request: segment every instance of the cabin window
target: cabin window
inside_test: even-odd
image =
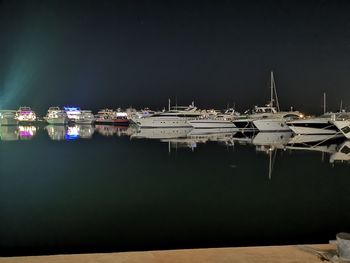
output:
[[[346,134],[350,132],[350,127],[348,126],[344,127],[340,130],[342,130],[344,134]]]
[[[350,153],[350,148],[348,146],[345,146],[341,149],[341,153],[348,154]]]

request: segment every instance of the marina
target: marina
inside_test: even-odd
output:
[[[233,0],[217,1],[164,1],[62,0],[58,1],[26,0],[0,0],[0,263],[134,262],[177,263],[288,262],[292,263],[323,262],[341,263],[350,261],[350,33],[350,1],[315,0],[311,1],[237,1]]]

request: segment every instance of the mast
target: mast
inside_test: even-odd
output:
[[[274,74],[272,70],[271,73],[271,88],[270,86],[271,90],[270,92],[271,100],[271,107],[273,107],[273,102],[276,101],[276,105],[277,111],[280,111],[279,102],[277,92],[276,86],[274,78]],[[275,96],[275,101],[273,97]]]
[[[170,111],[171,107],[171,101],[169,97],[168,102],[168,111]]]
[[[273,71],[271,71],[270,74],[270,106],[273,107],[273,97],[274,87],[273,89],[274,78]]]
[[[323,103],[324,115],[326,112],[326,92],[324,92],[323,95]]]
[[[269,180],[271,180],[272,176],[272,149],[269,149]]]

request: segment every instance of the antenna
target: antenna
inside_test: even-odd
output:
[[[326,112],[326,92],[324,92],[323,95],[323,101],[324,115]]]
[[[170,111],[171,107],[171,101],[169,97],[168,102],[168,111]]]
[[[340,112],[342,112],[343,103],[341,99],[340,104]]]

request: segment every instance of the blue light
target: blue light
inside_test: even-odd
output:
[[[74,135],[76,134],[70,135],[71,134],[66,134],[65,137],[66,140],[77,140],[79,137],[79,135]]]
[[[65,139],[68,140],[75,140],[79,138],[79,131],[78,127],[74,126],[72,127],[68,127],[68,128],[65,135]]]
[[[80,111],[80,107],[68,107],[64,106],[64,110],[67,111]]]

